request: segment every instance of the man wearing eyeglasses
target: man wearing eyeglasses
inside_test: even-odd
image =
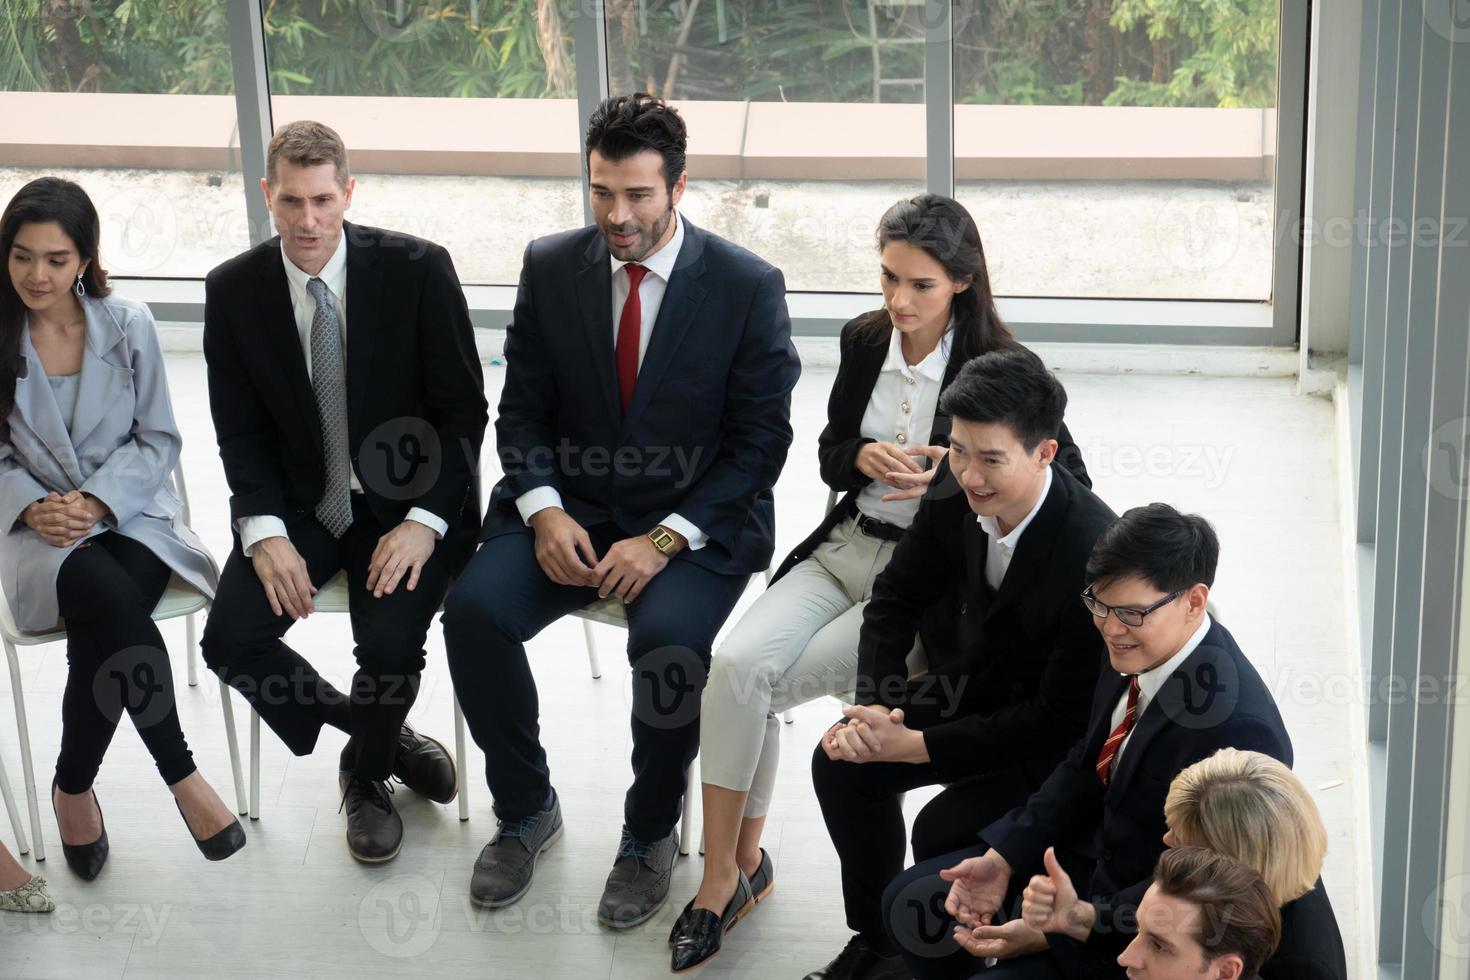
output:
[[[1220,552],[1215,532],[1205,519],[1156,503],[1129,510],[1100,536],[1088,561],[1082,602],[1107,645],[1109,665],[1098,682],[1087,732],[1026,804],[978,831],[983,843],[917,864],[893,881],[884,897],[885,923],[914,977],[971,977],[979,968],[977,957],[1001,960],[984,974],[988,980],[1053,980],[1120,975],[1115,961],[1136,931],[1136,913],[1164,844],[1164,800],[1171,781],[1183,769],[1225,747],[1262,752],[1291,765],[1292,745],[1271,693],[1228,631],[1206,611]],[[1044,868],[1044,854],[1053,846],[1056,859],[1074,882],[1088,883],[1076,915],[1035,930],[1019,918],[1020,888]],[[1069,895],[1055,907],[1073,907]]]
[[[1055,459],[1067,394],[1034,352],[1018,349],[986,353],[967,362],[941,398],[940,411],[951,418],[950,446],[910,527],[874,583],[859,637],[856,700],[813,753],[813,779],[822,813],[840,859],[844,908],[853,935],[842,952],[807,980],[901,976],[902,962],[882,930],[882,890],[904,867],[903,793],[937,783],[947,786],[913,822],[913,848],[923,858],[972,844],[978,827],[1017,806],[1038,788],[1083,730],[1105,648],[1078,598],[1092,544],[1116,515]],[[927,673],[910,680],[906,660],[918,631],[928,663]]]

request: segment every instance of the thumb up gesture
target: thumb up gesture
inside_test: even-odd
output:
[[[1033,876],[1023,893],[1022,917],[1028,925],[1045,933],[1063,933],[1084,942],[1090,932],[1094,917],[1094,910],[1091,903],[1080,900],[1070,877],[1057,860],[1054,848],[1049,847],[1044,854],[1045,874]]]

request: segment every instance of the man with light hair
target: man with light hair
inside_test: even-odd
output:
[[[390,776],[429,799],[446,804],[458,794],[458,769],[441,743],[414,730],[406,721],[419,689],[427,631],[452,579],[469,557],[479,519],[471,484],[487,418],[487,403],[467,305],[447,250],[419,238],[344,221],[355,188],[341,137],[322,123],[298,120],[280,128],[270,143],[262,189],[278,235],[222,264],[206,277],[203,344],[212,414],[227,482],[234,540],[200,644],[208,666],[243,695],[296,756],[312,752],[324,725],[347,733],[338,773],[350,855],[365,863],[381,863],[398,855],[404,828],[386,787]],[[313,613],[315,593],[340,571],[345,571],[357,669],[349,692],[340,692],[281,638],[294,623]]]

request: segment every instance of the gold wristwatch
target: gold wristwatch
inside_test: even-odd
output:
[[[646,535],[659,552],[670,557],[678,550],[677,539],[674,533],[662,525],[658,525]]]

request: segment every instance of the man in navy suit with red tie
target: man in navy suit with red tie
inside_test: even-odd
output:
[[[506,351],[507,370],[496,427],[503,477],[492,493],[478,551],[447,599],[444,622],[449,662],[471,732],[486,756],[486,774],[500,825],[472,871],[471,897],[484,908],[508,905],[527,893],[538,857],[562,832],[561,808],[538,732],[538,693],[523,644],[552,622],[604,596],[624,601],[633,676],[632,785],[626,796],[620,844],[597,914],[603,925],[625,929],[651,918],[667,897],[687,768],[698,750],[700,699],[714,638],[753,573],[768,567],[773,551],[773,490],[792,438],[788,404],[801,367],[792,346],[781,271],[733,244],[690,224],[675,210],[686,185],[684,123],[675,110],[648,95],[638,94],[605,100],[588,123],[586,155],[596,226],[534,240],[526,250]]]

